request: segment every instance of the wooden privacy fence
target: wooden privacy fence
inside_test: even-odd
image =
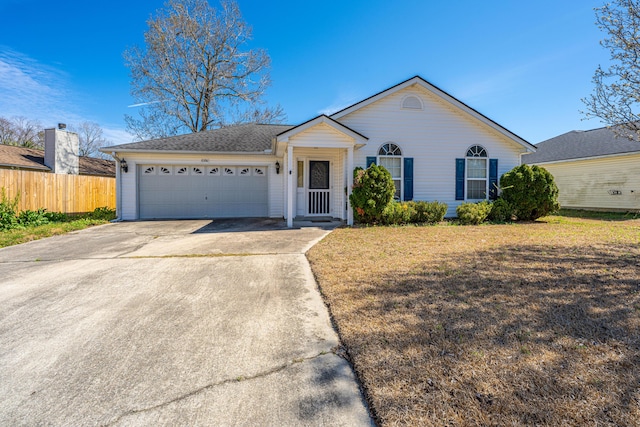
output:
[[[116,205],[116,191],[115,178],[96,176],[59,174],[19,170],[0,169],[0,188],[4,188],[8,197],[12,200],[16,194],[20,194],[20,201],[18,205],[18,211],[44,208],[51,212],[78,213],[90,212],[99,207],[107,207],[115,209]]]

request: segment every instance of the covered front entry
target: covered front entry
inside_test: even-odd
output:
[[[296,198],[296,216],[329,216],[333,214],[334,201],[332,200],[331,169],[331,161],[327,160],[309,160],[303,157],[299,157],[297,161],[297,175],[296,179],[297,183]]]
[[[367,138],[328,117],[322,115],[277,136],[278,152],[283,152],[287,166],[286,199],[287,224],[291,228],[294,216],[329,216],[346,220],[350,226],[354,221],[348,199],[353,181],[353,164],[354,150],[365,144]]]
[[[227,165],[211,166],[159,165],[142,165],[138,167],[139,179],[139,219],[239,218],[244,217],[268,217],[268,189],[267,168],[263,166],[235,166]]]

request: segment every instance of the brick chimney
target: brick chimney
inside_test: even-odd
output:
[[[66,131],[66,125],[60,123],[57,128],[49,129],[45,129],[45,155],[44,157],[45,165],[51,169],[53,173],[62,174],[79,174],[79,162],[78,158],[79,152],[79,139],[77,134],[72,132]]]

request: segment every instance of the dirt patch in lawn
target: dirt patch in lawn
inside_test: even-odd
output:
[[[640,220],[614,222],[550,217],[545,221],[518,225],[353,228],[336,230],[307,254],[340,335],[357,372],[378,423],[390,425],[639,425],[640,413]]]

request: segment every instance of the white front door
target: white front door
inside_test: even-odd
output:
[[[331,204],[330,167],[330,161],[324,160],[309,160],[308,165],[308,173],[307,204],[307,215],[311,216],[318,215],[330,215],[332,207]]]

